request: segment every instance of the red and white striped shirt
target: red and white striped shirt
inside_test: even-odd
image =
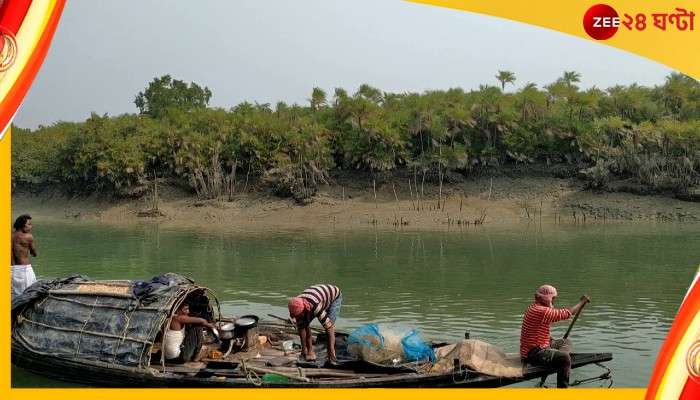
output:
[[[304,327],[309,325],[315,315],[324,328],[328,329],[333,326],[333,322],[328,316],[328,312],[331,305],[341,294],[340,289],[336,286],[328,284],[319,284],[307,288],[299,297],[303,298],[311,303],[311,312],[297,319],[298,326]]]
[[[542,348],[546,348],[550,346],[550,323],[568,319],[573,315],[567,308],[557,309],[539,304],[533,302],[528,308],[524,316],[521,330],[520,347],[520,357],[526,358],[530,350],[536,347]]]

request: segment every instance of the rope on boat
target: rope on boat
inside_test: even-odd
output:
[[[112,364],[115,364],[118,356],[117,352],[121,344],[125,341],[128,336],[128,330],[131,319],[139,304],[138,300],[130,301],[128,308],[123,313],[125,320],[125,324],[121,338],[115,345],[113,355]],[[141,359],[147,346],[144,345],[140,354],[139,360],[139,364],[141,363]],[[96,299],[96,305],[98,302],[99,296]],[[94,311],[95,308],[91,309]]]
[[[466,382],[469,377],[470,369],[465,366],[464,366],[459,363],[455,363],[453,371],[452,376],[453,383],[457,384],[461,384]],[[460,379],[457,379],[458,376],[464,376]]]
[[[122,306],[113,305],[105,304],[95,304],[89,303],[66,297],[57,296],[53,294],[48,294],[47,298],[54,300],[73,303],[89,307],[114,309],[123,310]],[[145,311],[143,310],[154,311],[165,311],[170,307],[157,307],[141,306],[138,311]]]
[[[68,328],[64,328],[47,324],[41,323],[24,317],[21,321],[49,329],[67,332],[78,333],[84,333],[90,335],[115,339],[121,339],[122,337],[118,335],[104,333],[92,331],[74,329]],[[124,339],[126,340],[147,345],[152,345],[153,343],[152,341],[135,338],[128,337]]]
[[[600,363],[595,362],[595,365],[605,370],[602,374],[594,377],[576,380],[568,386],[572,387],[587,383],[598,381],[609,381],[607,388],[612,387],[614,382],[612,377],[612,373],[611,369]],[[549,387],[544,385],[546,380],[547,376],[543,376],[537,387],[547,388]],[[603,385],[600,386],[603,387]]]
[[[241,359],[241,366],[243,371],[245,375],[245,379],[254,386],[259,387],[262,385],[262,380],[258,374],[254,371],[250,369],[247,367],[245,359]]]
[[[605,366],[600,363],[595,363],[595,365],[605,370],[602,374],[598,376],[574,381],[570,386],[577,386],[584,383],[592,382],[600,380],[601,381],[609,381],[608,388],[612,387],[613,383],[612,372],[609,368]]]
[[[84,332],[91,317],[95,310],[95,309],[96,308],[92,307],[88,316],[85,320],[79,334],[74,353],[74,357],[78,357],[82,337]],[[98,304],[99,298],[97,297],[96,296],[94,304]]]

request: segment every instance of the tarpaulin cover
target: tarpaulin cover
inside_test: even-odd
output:
[[[436,350],[437,361],[433,366],[431,372],[445,373],[454,371],[454,360],[458,358],[460,366],[464,366],[473,371],[493,376],[502,377],[518,378],[523,376],[523,370],[524,366],[520,359],[519,354],[507,354],[495,346],[485,342],[468,338],[457,343],[441,347]]]
[[[13,338],[32,352],[67,358],[98,361],[130,367],[145,368],[149,363],[151,346],[178,298],[193,286],[191,279],[175,274],[166,274],[147,281],[96,281],[77,275],[62,279],[38,281],[12,302],[13,328]]]

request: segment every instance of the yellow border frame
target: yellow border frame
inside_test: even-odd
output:
[[[9,340],[10,322],[7,317],[1,328],[4,341],[0,344],[0,351],[8,362],[3,365],[0,384],[5,399],[57,398],[91,399],[95,396],[106,399],[122,399],[129,396],[147,396],[151,398],[167,398],[203,395],[210,396],[232,395],[255,399],[274,397],[301,398],[311,396],[322,396],[332,398],[360,397],[374,399],[398,398],[403,399],[434,397],[445,399],[462,399],[466,396],[482,399],[585,399],[594,398],[598,400],[615,399],[640,399],[644,397],[644,389],[578,389],[562,391],[527,389],[338,389],[319,389],[312,392],[298,389],[238,389],[233,392],[223,389],[16,389],[10,388]],[[642,32],[628,32],[620,30],[612,39],[600,43],[629,51],[655,60],[700,79],[700,3],[686,1],[648,0],[644,2],[633,0],[605,1],[619,12],[643,12],[648,14],[659,11],[670,12],[676,7],[683,7],[695,11],[697,15],[695,31],[691,32],[658,31],[652,29]],[[581,26],[582,15],[589,6],[604,1],[558,0],[541,0],[537,2],[454,0],[408,0],[415,3],[428,4],[501,17],[532,24],[577,36],[589,40]],[[11,183],[10,179],[11,133],[9,128],[0,144],[0,168],[3,172],[0,179],[1,192],[0,197],[9,226],[11,222]],[[2,255],[9,266],[9,229],[3,233],[5,246]],[[0,290],[9,293],[9,280],[4,279]],[[5,296],[0,306],[9,311],[9,296]],[[8,75],[1,76],[2,86],[7,85]]]

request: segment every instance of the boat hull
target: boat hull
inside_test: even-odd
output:
[[[315,381],[309,382],[293,381],[276,383],[261,382],[257,376],[241,377],[228,377],[219,370],[203,369],[190,375],[157,370],[153,368],[145,369],[123,367],[85,360],[57,357],[47,354],[39,354],[30,350],[14,340],[12,340],[12,364],[36,374],[63,381],[91,387],[137,387],[146,388],[169,387],[195,388],[200,387],[223,388],[250,388],[259,387],[280,388],[284,387],[307,388],[382,388],[428,388],[451,387],[474,388],[494,388],[553,374],[553,370],[540,367],[529,367],[522,378],[501,378],[465,371],[461,373],[433,374],[405,373],[368,378],[341,379],[329,381]],[[572,367],[576,368],[593,363],[610,361],[613,356],[609,353],[582,353],[572,355]]]

